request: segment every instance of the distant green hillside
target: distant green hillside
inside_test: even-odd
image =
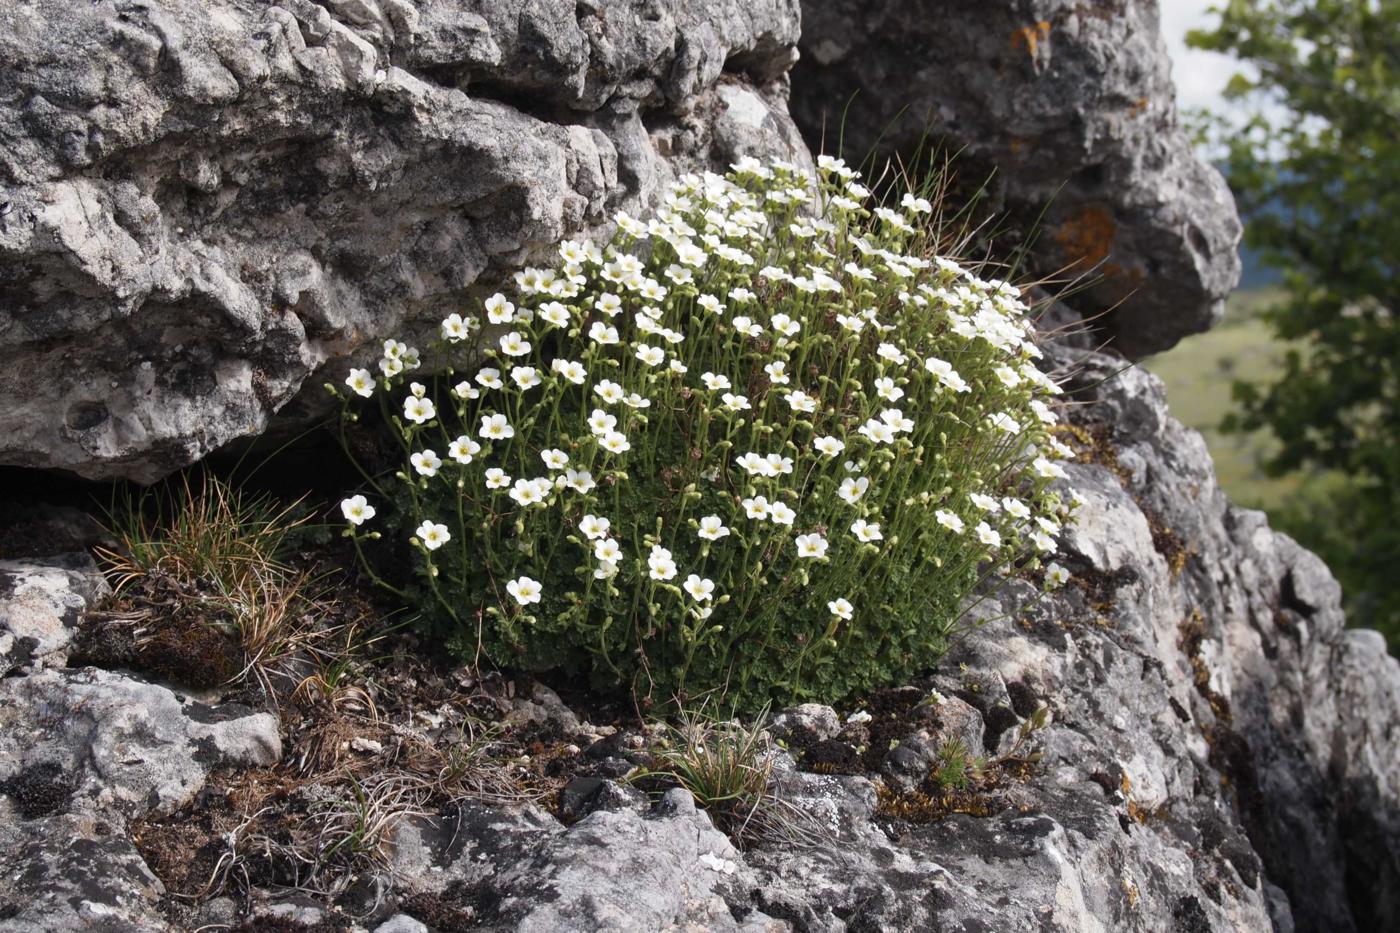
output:
[[[1268,478],[1257,466],[1258,460],[1272,449],[1272,439],[1266,435],[1223,435],[1218,429],[1222,417],[1233,407],[1231,388],[1234,379],[1269,380],[1280,370],[1285,345],[1275,339],[1257,313],[1281,295],[1278,289],[1269,287],[1238,291],[1230,298],[1224,321],[1210,332],[1187,338],[1168,352],[1150,358],[1142,364],[1165,381],[1171,411],[1176,418],[1204,435],[1214,461],[1221,486],[1237,504],[1266,509],[1280,505],[1305,483],[1317,481],[1295,475],[1282,478]]]

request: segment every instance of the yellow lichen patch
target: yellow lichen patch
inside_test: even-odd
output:
[[[1032,25],[1021,27],[1013,31],[1011,38],[1011,48],[1016,51],[1024,51],[1031,57],[1035,56],[1041,43],[1048,40],[1052,25],[1047,21],[1043,20]]]

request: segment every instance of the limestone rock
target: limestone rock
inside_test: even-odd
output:
[[[0,928],[9,933],[54,933],[58,931],[99,930],[115,933],[153,933],[170,929],[156,908],[165,890],[146,865],[116,819],[90,813],[55,814],[31,820],[9,820],[0,797]]]
[[[357,351],[445,316],[519,264],[550,252],[561,238],[606,227],[613,210],[647,203],[674,174],[752,154],[809,159],[786,113],[786,74],[798,36],[797,0],[694,2],[369,0],[256,4],[160,0],[139,5],[20,0],[0,7],[0,250],[0,348],[9,364],[0,378],[0,462],[151,481],[233,439],[256,434],[309,382],[304,408],[323,400],[318,367],[335,376]]]
[[[960,0],[808,0],[803,5],[802,61],[794,73],[793,113],[815,149],[843,138],[846,155],[860,159],[873,148],[910,155],[927,139],[958,155],[958,175],[971,186],[989,179],[992,207],[1012,214],[1011,229],[1026,237],[1048,204],[1033,250],[1036,271],[1048,275],[1078,261],[1071,274],[1097,273],[1103,280],[1073,300],[1086,316],[1116,308],[1104,321],[1118,349],[1133,358],[1163,350],[1218,321],[1241,270],[1236,248],[1242,232],[1230,194],[1218,172],[1197,159],[1178,120],[1168,54],[1160,36],[1157,0],[1120,2],[1063,0],[988,3]]]
[[[168,813],[189,802],[215,767],[270,765],[282,755],[276,717],[230,704],[220,708],[187,701],[166,688],[98,669],[50,670],[0,681],[0,786],[9,797],[38,780],[63,783],[65,799],[52,810],[88,807],[137,816],[152,811]]]
[[[0,678],[18,672],[63,665],[81,613],[108,592],[107,584],[90,557],[82,552],[54,558],[0,562],[0,644]]]

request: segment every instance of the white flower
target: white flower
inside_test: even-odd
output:
[[[368,370],[356,368],[350,370],[345,382],[348,387],[359,396],[367,398],[373,394],[374,386],[374,381]]]
[[[772,523],[791,526],[795,520],[796,516],[796,512],[782,502],[773,502],[768,507],[768,516]]]
[[[1009,366],[1002,365],[994,369],[994,374],[1001,383],[1008,388],[1015,388],[1022,381],[1019,374]]]
[[[442,460],[430,449],[412,454],[410,458],[412,464],[418,474],[429,477],[434,476],[442,466]]]
[[[737,465],[750,475],[758,475],[765,472],[766,462],[762,456],[754,452],[747,452],[735,458]]]
[[[862,542],[867,543],[883,539],[880,523],[870,523],[862,518],[855,521],[850,528],[851,532]]]
[[[569,322],[570,316],[568,308],[558,301],[551,301],[541,306],[539,315],[541,319],[554,326],[564,326]]]
[[[985,521],[978,523],[975,529],[975,533],[981,543],[990,547],[1000,547],[1001,543],[1001,538],[999,533],[991,528]]]
[[[472,327],[459,313],[452,313],[441,322],[441,332],[444,338],[451,342],[456,342],[466,338],[471,333]]]
[[[589,470],[578,471],[571,468],[566,471],[565,478],[566,485],[580,493],[587,493],[598,485]]]
[[[783,385],[789,383],[789,377],[786,372],[784,361],[774,361],[765,365],[764,370],[773,384]]]
[[[593,551],[595,559],[607,563],[615,564],[622,559],[622,552],[619,544],[613,539],[604,537],[594,542]]]
[[[499,370],[495,368],[484,368],[477,373],[475,378],[478,383],[485,388],[490,389],[501,389],[504,385],[500,377],[501,375]]]
[[[860,317],[851,315],[837,314],[837,322],[846,330],[858,335],[865,328],[865,321]]]
[[[472,462],[475,455],[481,451],[481,446],[466,435],[462,435],[450,443],[448,450],[450,458],[461,464],[466,465]]]
[[[522,576],[507,582],[506,588],[509,593],[519,605],[523,606],[539,602],[541,598],[542,588],[541,584],[528,576]]]
[[[893,444],[896,438],[895,430],[883,421],[875,419],[870,419],[858,429],[858,433],[867,438],[872,444]]]
[[[609,317],[614,317],[621,311],[622,305],[621,297],[611,293],[603,293],[594,300],[594,307]]]
[[[480,392],[468,382],[464,380],[458,383],[452,390],[454,395],[460,399],[465,400],[473,400],[480,397]]]
[[[1062,586],[1069,581],[1070,577],[1068,570],[1059,564],[1053,562],[1048,565],[1045,575],[1045,580],[1047,587],[1056,588]]]
[[[683,589],[697,602],[709,601],[716,586],[712,580],[700,577],[692,572],[683,583]]]
[[[765,472],[767,476],[792,475],[794,468],[792,457],[785,457],[775,453],[771,453],[765,456]]]
[[[364,495],[356,495],[343,500],[341,504],[341,511],[346,520],[357,527],[375,516],[376,510],[368,504]]]
[[[799,557],[806,558],[821,558],[825,556],[829,546],[827,540],[822,535],[815,533],[810,533],[797,536],[795,540]]]
[[[504,324],[511,323],[514,319],[515,306],[502,294],[497,292],[487,299],[484,304],[489,322],[496,324]]]
[[[838,496],[849,504],[855,504],[865,493],[869,487],[869,479],[865,477],[856,478],[844,477],[837,491]]]
[[[1054,538],[1042,531],[1036,530],[1030,535],[1030,539],[1038,553],[1045,554],[1052,553],[1057,549],[1057,544]]]
[[[714,541],[730,534],[730,530],[723,523],[721,518],[715,514],[703,517],[699,521],[699,527],[697,531],[697,536],[703,539]]]
[[[845,443],[836,437],[830,436],[822,436],[815,439],[813,443],[814,448],[819,452],[828,457],[835,457],[845,450]]]
[[[587,372],[580,362],[563,359],[556,359],[551,362],[551,370],[574,385],[582,385],[587,377]]]
[[[588,335],[591,340],[601,345],[617,344],[619,340],[617,328],[607,325],[599,321],[595,321],[590,328]]]
[[[788,403],[794,411],[805,413],[813,413],[816,409],[816,400],[801,390],[793,390],[788,393],[786,399]]]
[[[909,433],[913,431],[915,425],[913,420],[905,417],[901,409],[886,409],[880,413],[880,420],[894,430]]]
[[[702,294],[697,299],[697,303],[706,310],[712,313],[720,313],[724,311],[724,306],[715,296],[707,294]]]
[[[592,389],[602,400],[606,404],[613,404],[625,400],[626,394],[620,385],[610,380],[603,379]]]
[[[598,435],[605,435],[615,430],[617,423],[617,417],[600,409],[593,409],[587,422],[593,434]]]
[[[391,360],[401,360],[406,353],[408,349],[407,345],[394,339],[386,339],[383,344],[383,358]]]
[[[881,343],[877,348],[877,355],[891,362],[902,365],[907,361],[907,357],[897,346],[887,343]]]
[[[1050,460],[1042,456],[1035,459],[1032,464],[1032,469],[1039,475],[1045,478],[1067,478],[1067,473],[1061,465]]]
[[[986,420],[993,427],[1013,436],[1019,433],[1022,428],[1018,421],[1008,413],[1003,411],[994,413],[988,416]]]
[[[499,345],[502,352],[509,356],[522,356],[528,354],[532,348],[531,344],[517,331],[512,331],[500,338]]]
[[[741,503],[745,510],[747,517],[751,519],[763,519],[767,517],[770,509],[770,505],[766,497],[762,496],[748,498],[744,498]]]
[[[547,469],[554,470],[562,470],[569,464],[569,456],[563,451],[556,448],[542,450],[540,455]]]
[[[683,375],[688,372],[688,367],[678,359],[672,358],[669,363],[669,368],[671,372],[681,375]]]
[[[649,576],[654,580],[665,581],[673,578],[679,573],[669,550],[659,545],[654,545],[648,557]]]
[[[762,335],[762,328],[746,316],[738,316],[733,319],[733,326],[738,333],[745,336],[756,337]]]
[[[740,411],[750,409],[750,402],[746,396],[726,392],[721,396],[724,405],[732,411]]]
[[[935,512],[936,521],[942,526],[952,531],[957,534],[961,534],[965,528],[965,524],[959,516],[949,511],[940,509]]]
[[[897,387],[893,378],[885,377],[875,379],[875,384],[877,392],[881,397],[891,402],[897,401],[904,396],[904,392],[901,388]]]
[[[932,204],[926,199],[917,197],[911,193],[906,192],[901,202],[901,206],[910,212],[928,214],[932,212]]]
[[[665,352],[661,348],[651,346],[644,344],[639,344],[636,349],[635,354],[638,359],[648,366],[659,366],[665,359]]]
[[[512,368],[511,375],[513,381],[518,385],[521,390],[527,390],[541,383],[541,379],[536,369],[528,366],[517,366]]]
[[[445,525],[434,523],[429,520],[424,520],[416,530],[415,534],[423,546],[430,551],[438,548],[452,538]]]
[[[614,431],[609,431],[601,436],[599,443],[604,449],[611,453],[618,454],[623,453],[631,449],[630,443],[626,436],[621,433]]]
[[[925,360],[925,368],[938,379],[941,385],[958,392],[970,392],[970,387],[953,368],[951,363],[936,357],[930,357]]]
[[[597,540],[607,536],[611,527],[610,520],[605,517],[601,517],[586,513],[579,522],[579,529],[589,540]]]
[[[1023,502],[1012,497],[1004,497],[1001,502],[1002,507],[1006,514],[1019,520],[1025,520],[1029,518],[1031,514],[1029,507]]]
[[[970,501],[979,509],[986,512],[997,513],[1000,509],[1000,505],[997,500],[993,497],[978,493],[971,493],[969,496]]]
[[[710,372],[706,372],[701,375],[701,379],[704,383],[707,389],[713,391],[724,391],[732,388],[730,381],[726,376],[717,374]]]
[[[795,335],[799,332],[801,327],[800,323],[792,319],[789,315],[783,313],[779,313],[772,316],[770,323],[774,331],[786,337],[791,337]]]
[[[434,403],[429,399],[411,396],[404,401],[404,416],[409,420],[421,425],[436,416]]]
[[[631,393],[623,400],[626,405],[634,409],[642,409],[650,407],[651,403],[650,399],[644,397],[634,392]]]
[[[516,480],[509,494],[512,499],[523,507],[544,504],[544,498],[551,485],[546,479],[543,491],[536,480],[522,478]]]
[[[481,415],[481,423],[478,435],[489,440],[506,439],[513,437],[515,432],[513,428],[509,423],[505,415],[501,414]]]
[[[832,615],[843,620],[848,621],[852,619],[854,606],[846,599],[842,597],[827,603],[828,608]]]
[[[490,489],[496,489],[508,487],[511,483],[511,477],[503,470],[499,468],[488,468],[485,473],[486,486]]]

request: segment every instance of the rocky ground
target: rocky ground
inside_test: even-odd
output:
[[[926,678],[839,711],[811,705],[780,712],[767,725],[772,797],[761,818],[703,806],[673,780],[648,774],[664,734],[629,711],[535,683],[425,663],[409,635],[392,635],[329,692],[269,705],[256,691],[182,687],[189,673],[95,643],[94,634],[124,624],[86,552],[4,562],[0,649],[7,671],[0,691],[0,929],[745,930],[1378,930],[1397,924],[1400,667],[1373,633],[1343,629],[1336,586],[1318,560],[1218,494],[1201,438],[1170,420],[1156,379],[1115,359],[1062,348],[1084,390],[1066,437],[1082,453],[1070,482],[1089,499],[1062,557],[1076,575],[1070,587],[1042,599],[1029,584],[1012,584]]]

